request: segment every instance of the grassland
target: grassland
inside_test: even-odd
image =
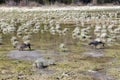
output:
[[[12,24],[17,29],[22,26],[22,28],[25,27],[22,32],[22,36],[29,34],[24,32],[26,28],[27,23],[29,23],[27,30],[29,32],[31,31],[32,33],[30,41],[31,41],[33,51],[34,50],[41,50],[46,53],[51,54],[55,53],[59,53],[58,55],[46,56],[44,57],[47,58],[53,58],[57,60],[55,64],[48,67],[44,70],[40,69],[34,69],[33,66],[33,61],[28,61],[13,59],[7,56],[7,55],[11,50],[15,50],[12,45],[10,41],[11,37],[13,36],[17,36],[18,30],[16,31],[12,31],[15,33],[8,33],[10,32],[4,33],[4,30],[0,28],[1,29],[0,34],[2,35],[3,45],[0,45],[0,80],[99,80],[99,79],[90,75],[83,74],[86,72],[93,71],[97,71],[101,73],[102,74],[106,74],[115,79],[115,80],[119,80],[120,78],[120,67],[119,69],[120,63],[120,44],[119,39],[113,42],[111,46],[105,44],[105,49],[94,49],[90,46],[88,44],[90,40],[84,39],[86,40],[74,39],[72,37],[72,32],[76,26],[77,27],[81,28],[82,27],[80,21],[79,20],[86,20],[83,18],[92,17],[91,21],[85,22],[85,26],[89,27],[97,25],[95,24],[98,22],[94,19],[94,15],[96,17],[101,15],[107,15],[107,18],[108,19],[100,19],[99,23],[103,25],[102,21],[103,23],[105,20],[107,24],[107,20],[110,19],[110,21],[108,20],[108,24],[105,26],[107,26],[113,22],[111,20],[115,21],[119,22],[115,24],[115,28],[119,27],[120,23],[119,24],[120,15],[118,9],[113,12],[111,10],[105,11],[104,10],[100,11],[88,11],[88,15],[84,10],[82,15],[81,11],[77,10],[73,11],[69,10],[65,11],[66,10],[60,11],[46,11],[34,12],[36,11],[30,12],[20,12],[16,11],[10,12],[0,12],[1,23],[0,25],[6,23],[8,24],[7,27]],[[70,30],[64,34],[66,35],[59,35],[59,33],[53,34],[48,31],[52,28],[50,27],[56,26],[57,21],[59,22],[61,30],[64,30],[64,28],[68,28]],[[105,55],[101,57],[93,57],[84,55],[84,52],[90,52],[92,51],[97,51],[98,53],[101,52]],[[41,26],[37,33],[32,31],[34,28],[37,22],[39,23],[40,22],[39,26]],[[66,45],[67,51],[62,51],[59,47],[59,46],[62,42]],[[89,33],[90,35],[95,36],[93,32],[94,27],[92,27],[91,31]],[[109,18],[108,14],[110,13],[113,14],[112,18]],[[43,31],[45,26],[49,26],[47,30]],[[81,17],[77,21],[76,19],[77,17]],[[115,13],[116,12],[118,13],[116,18]],[[120,34],[119,33],[115,36],[119,36]],[[97,14],[100,12],[100,15]],[[108,31],[109,35],[111,34]],[[22,25],[25,24],[26,22],[26,25]],[[52,23],[49,22],[54,22]]]
[[[71,46],[71,50],[69,54],[67,53],[60,53],[64,55],[53,56],[55,57],[53,58],[60,59],[60,61],[62,57],[62,61],[55,63],[57,64],[53,66],[49,66],[49,69],[55,71],[54,74],[42,74],[38,73],[40,72],[34,71],[32,66],[33,62],[29,61],[24,61],[20,60],[12,59],[6,56],[9,51],[14,49],[10,47],[12,46],[8,46],[2,45],[0,49],[0,79],[13,80],[18,80],[20,76],[22,76],[24,77],[19,80],[57,80],[57,78],[60,78],[62,80],[92,80],[94,79],[90,76],[88,75],[84,75],[80,73],[85,71],[92,70],[96,70],[103,69],[103,72],[105,72],[115,78],[116,80],[120,78],[119,75],[119,69],[120,63],[119,65],[120,60],[119,55],[120,51],[118,47],[118,49],[113,47],[109,49],[109,48],[104,49],[104,52],[105,56],[103,57],[97,58],[87,57],[82,54],[85,51],[87,51],[85,47],[79,45],[77,46],[75,45]],[[51,48],[50,44],[41,43],[40,45],[43,46],[42,48],[36,47],[37,45],[35,42],[35,46],[32,47],[35,49],[39,49],[44,50],[48,52],[50,52],[50,49],[48,48]],[[69,74],[68,76],[62,74],[66,73]],[[49,73],[49,71],[47,72]],[[57,49],[56,50],[57,52]],[[59,50],[58,51],[59,53]]]

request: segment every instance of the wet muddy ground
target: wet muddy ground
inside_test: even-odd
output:
[[[49,59],[50,58],[58,62],[59,62],[63,59],[58,58],[60,59],[56,59],[53,57],[57,56],[66,55],[66,53],[62,53],[53,51],[46,51],[48,52],[44,51],[37,50],[31,51],[24,51],[12,50],[14,51],[10,51],[8,54],[9,57],[14,59],[27,60],[34,61],[38,59],[42,59],[41,60],[46,58],[46,55]],[[115,79],[111,76],[106,73],[106,69],[109,69],[105,67],[102,67],[104,68],[99,70],[101,71],[97,70],[90,70],[82,72],[79,74],[87,75],[91,76],[94,80],[117,80]],[[91,60],[97,58],[105,58],[103,50],[99,49],[97,50],[89,50],[85,52],[82,53],[83,55],[90,58]],[[46,75],[50,75],[54,73],[55,71],[56,70],[52,70],[45,68],[47,69],[37,70],[38,73]],[[105,59],[105,62],[110,62],[115,60],[112,58],[108,58],[110,59]]]

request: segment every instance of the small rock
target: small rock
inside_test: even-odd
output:
[[[67,52],[68,50],[68,49],[65,44],[62,43],[62,45],[61,43],[59,47],[62,52]]]
[[[40,69],[42,69],[48,67],[50,65],[52,65],[56,62],[53,60],[46,60],[42,58],[37,59],[33,64],[33,67]]]
[[[1,73],[4,74],[9,73],[9,71],[7,70],[2,70]]]
[[[98,71],[88,70],[88,72],[92,73],[96,73]]]

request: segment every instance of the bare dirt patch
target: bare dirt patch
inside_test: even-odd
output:
[[[36,51],[21,51],[17,50],[13,50],[9,52],[8,55],[10,58],[24,60],[32,60],[33,61],[37,59],[38,58],[40,58],[44,56],[42,55],[43,53],[39,51],[35,50]]]

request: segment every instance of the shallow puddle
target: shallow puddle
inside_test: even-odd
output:
[[[25,60],[29,60],[33,61],[37,59],[38,58],[44,57],[41,55],[44,54],[39,51],[24,51],[12,50],[14,51],[10,51],[8,54],[9,57],[15,59]]]
[[[82,73],[82,74],[92,76],[94,80],[115,80],[115,79],[111,77],[111,76],[106,74],[105,72],[101,72],[92,70],[88,70],[88,71]]]

